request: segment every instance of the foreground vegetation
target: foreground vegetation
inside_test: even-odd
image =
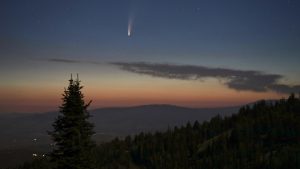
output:
[[[292,95],[288,99],[284,99],[274,102],[261,101],[253,105],[246,106],[240,109],[239,113],[228,117],[217,116],[213,118],[208,122],[200,124],[196,121],[194,124],[189,123],[185,126],[172,128],[165,132],[147,133],[141,133],[133,137],[129,136],[121,140],[117,138],[110,142],[99,145],[94,151],[93,156],[96,162],[96,168],[104,169],[180,169],[241,168],[245,169],[249,168],[266,169],[296,169],[300,168],[300,99]],[[51,165],[46,157],[42,159],[38,159],[17,168],[20,169],[50,169]]]

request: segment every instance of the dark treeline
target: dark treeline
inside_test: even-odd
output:
[[[245,169],[249,168],[266,169],[300,169],[300,99],[292,95],[288,99],[284,99],[274,102],[261,101],[252,105],[246,106],[240,109],[239,113],[228,117],[217,116],[213,118],[208,122],[200,124],[196,121],[193,124],[189,123],[185,126],[169,129],[165,132],[147,133],[141,133],[133,137],[129,136],[122,140],[117,138],[110,142],[99,145],[94,152],[94,156],[97,168],[102,169],[206,169],[220,168],[224,169],[241,168]],[[51,167],[46,158],[35,160],[20,167],[17,169],[50,169]]]

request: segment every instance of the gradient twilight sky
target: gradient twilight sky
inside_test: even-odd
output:
[[[92,108],[112,106],[125,106],[145,104],[173,104],[192,107],[209,107],[239,105],[262,99],[273,99],[286,97],[289,92],[300,92],[300,0],[294,0],[111,0],[0,0],[0,78],[0,113],[7,112],[42,112],[56,110],[61,103],[60,98],[71,74],[79,73],[83,85],[86,99],[93,99]],[[131,27],[131,37],[128,36],[128,27]]]

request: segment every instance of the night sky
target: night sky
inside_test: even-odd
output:
[[[79,73],[87,100],[93,100],[92,108],[118,106],[128,106],[146,104],[172,104],[191,107],[219,107],[245,104],[261,99],[276,99],[285,97],[292,92],[299,93],[300,85],[300,1],[294,0],[110,0],[0,0],[0,78],[0,112],[43,112],[56,110],[61,102],[60,98],[71,74]]]

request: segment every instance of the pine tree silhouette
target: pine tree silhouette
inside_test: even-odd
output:
[[[74,81],[71,74],[71,78],[69,81],[69,85],[67,89],[65,89],[62,100],[63,100],[62,106],[60,108],[60,112],[58,116],[53,124],[54,130],[49,133],[53,140],[55,144],[54,148],[50,156],[51,161],[56,169],[94,169],[94,164],[92,155],[92,151],[95,146],[94,142],[91,139],[91,137],[94,133],[93,128],[93,124],[88,121],[89,115],[87,108],[90,105],[91,101],[86,105],[84,101],[84,96],[81,91],[82,87],[78,78]]]

